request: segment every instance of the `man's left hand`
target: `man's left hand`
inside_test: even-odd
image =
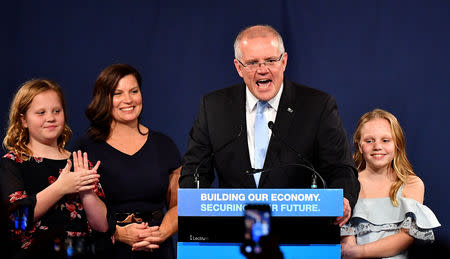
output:
[[[351,215],[351,208],[349,202],[346,198],[343,198],[343,216],[337,217],[335,222],[334,223],[335,225],[339,225],[339,227],[342,227],[349,219]]]

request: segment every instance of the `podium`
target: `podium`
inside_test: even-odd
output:
[[[178,236],[177,253],[179,259],[190,258],[245,258],[240,252],[240,247],[244,239],[244,208],[246,204],[269,204],[272,210],[271,227],[272,234],[277,236],[285,259],[292,258],[340,258],[340,231],[338,226],[333,224],[337,216],[342,216],[343,210],[343,189],[178,189]]]

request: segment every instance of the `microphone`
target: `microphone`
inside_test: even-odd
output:
[[[253,169],[246,171],[246,174],[253,174],[261,172],[268,172],[278,168],[291,167],[301,167],[306,169],[310,171],[312,174],[311,188],[317,188],[317,177],[321,180],[323,187],[323,188],[327,188],[326,183],[322,176],[316,171],[311,163],[307,160],[297,151],[290,145],[281,138],[276,135],[276,129],[275,125],[273,121],[269,121],[268,124],[269,129],[272,131],[272,136],[279,141],[290,150],[297,155],[297,156],[302,163],[300,164],[295,163],[291,164],[282,165],[266,169]]]
[[[215,155],[233,142],[241,136],[244,128],[243,124],[241,123],[239,126],[239,131],[237,135],[218,148],[205,158],[195,167],[193,175],[194,179],[194,183],[197,189],[201,188],[200,187],[200,175],[198,171],[203,165],[211,160]]]

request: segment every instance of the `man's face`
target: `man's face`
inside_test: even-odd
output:
[[[273,98],[278,92],[283,81],[284,73],[287,63],[287,53],[280,53],[277,39],[273,37],[258,37],[250,39],[244,37],[240,43],[240,49],[242,56],[239,60],[234,59],[234,63],[237,71],[244,81],[250,91],[257,99],[267,101]],[[247,65],[256,63],[259,62],[259,64],[253,67]],[[279,59],[282,54],[280,61],[272,62]],[[266,65],[262,63],[266,61]]]

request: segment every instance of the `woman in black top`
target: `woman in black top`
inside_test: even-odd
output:
[[[174,258],[174,251],[171,237],[177,230],[177,195],[178,181],[181,161],[178,149],[171,139],[163,134],[150,130],[139,122],[140,115],[142,110],[141,77],[133,67],[123,64],[116,64],[105,68],[97,78],[94,88],[93,98],[86,112],[90,125],[89,132],[77,142],[77,148],[88,152],[91,158],[102,161],[102,166],[99,170],[107,199],[107,205],[112,214],[116,216],[117,223],[114,238],[114,248],[111,254],[112,258]],[[162,214],[166,208],[168,213]]]

